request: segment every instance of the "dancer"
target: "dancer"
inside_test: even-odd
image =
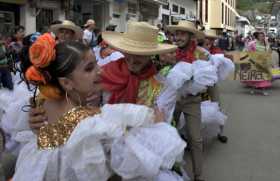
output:
[[[32,180],[36,175],[36,180],[95,180],[106,181],[116,172],[125,179],[131,179],[142,178],[148,180],[157,179],[159,173],[165,172],[162,168],[168,169],[174,164],[176,159],[183,150],[186,145],[180,138],[175,129],[165,123],[157,123],[164,121],[158,112],[146,107],[129,104],[107,105],[100,107],[101,89],[98,66],[91,50],[80,42],[71,42],[56,44],[51,34],[44,34],[30,47],[29,54],[31,64],[24,73],[27,82],[38,87],[40,94],[33,99],[34,106],[43,108],[48,119],[48,124],[40,128],[36,135],[30,130],[18,131],[18,140],[25,144],[20,152],[15,173],[13,180],[17,181],[26,180]],[[144,150],[127,150],[128,144],[141,144],[143,149],[150,152],[150,159],[146,162],[137,155]],[[130,159],[134,159],[133,163],[139,165],[136,170],[127,170],[124,174],[122,166],[131,164],[125,153],[129,153]],[[157,136],[153,141],[159,143],[157,147],[149,147],[149,138],[154,137],[154,130]],[[95,100],[91,99],[91,106],[88,106],[87,96],[95,94]],[[121,141],[131,138],[136,135],[133,142],[123,143]],[[113,158],[124,156],[124,161],[120,163]],[[146,168],[151,164],[155,165],[152,171]],[[174,149],[171,152],[167,151],[167,146]],[[126,148],[126,150],[120,150],[119,143],[122,148]],[[174,173],[174,178],[178,177]]]

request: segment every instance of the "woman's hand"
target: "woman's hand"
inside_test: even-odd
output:
[[[155,116],[154,123],[158,123],[166,121],[165,120],[165,115],[163,111],[161,111],[157,106],[156,108],[155,106],[154,111]]]
[[[29,112],[29,125],[31,129],[34,133],[38,133],[38,131],[39,131],[41,127],[45,126],[48,122],[47,123],[48,119],[47,116],[45,114],[45,110],[42,108],[39,107],[35,108],[31,108]]]

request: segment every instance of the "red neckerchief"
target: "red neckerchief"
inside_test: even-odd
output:
[[[210,49],[210,53],[214,55],[215,54],[223,54],[224,53],[223,50],[218,47],[212,46]]]
[[[176,53],[176,57],[177,61],[183,61],[189,63],[193,63],[196,59],[194,53],[196,49],[196,45],[194,41],[192,41],[189,46],[185,49],[183,50],[179,48],[177,49]]]
[[[125,59],[120,59],[120,60],[112,62],[102,67],[101,75],[103,88],[110,93],[111,93],[111,96],[108,103],[112,104],[117,103],[136,103],[140,81],[148,79],[156,74],[156,69],[154,65],[152,65],[143,71],[143,73],[139,75],[133,75],[128,69],[128,67],[125,61]]]

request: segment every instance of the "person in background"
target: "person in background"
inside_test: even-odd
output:
[[[22,41],[25,35],[25,27],[23,26],[16,26],[14,30],[14,34],[12,38],[12,42],[8,45],[8,51],[12,53],[14,56],[15,62],[18,62],[19,60],[19,54],[21,51],[23,46]]]
[[[97,44],[97,40],[96,42],[97,38],[95,37],[97,37],[94,31],[96,27],[96,24],[94,20],[90,19],[89,19],[85,25],[84,24],[85,30],[84,29],[83,39],[84,43],[92,48],[96,46]]]
[[[71,41],[75,40],[76,41],[80,40],[82,35],[82,30],[79,26],[75,25],[72,21],[66,20],[64,20],[61,24],[60,21],[55,21],[53,25],[51,25],[49,30],[55,34],[57,38],[57,42]]]
[[[166,31],[166,34],[167,40],[171,41],[173,45],[175,42],[175,38],[174,34],[169,31]]]
[[[93,50],[94,53],[97,61],[97,63],[100,67],[105,65],[113,61],[116,61],[122,58],[124,58],[124,56],[121,52],[117,51],[110,47],[108,45],[104,40],[103,42],[102,34],[99,34],[97,38],[97,46],[94,47]],[[106,31],[114,32],[116,27],[116,25],[109,25],[106,27]]]
[[[248,45],[247,50],[250,51],[267,51],[269,50],[269,46],[266,40],[264,32],[255,32],[253,35],[255,39],[255,40],[248,43]]]
[[[159,30],[158,37],[158,42],[161,43],[163,43],[166,39],[167,41],[167,38],[165,34],[164,30],[161,24],[158,24],[157,26],[160,31]]]
[[[9,64],[6,52],[5,42],[2,35],[0,33],[0,82],[4,88],[8,88],[9,90],[13,90],[13,85],[12,76],[10,71]]]
[[[219,39],[218,43],[218,47],[222,49],[223,51],[227,51],[229,49],[230,45],[229,37],[226,31],[224,31],[221,38]]]

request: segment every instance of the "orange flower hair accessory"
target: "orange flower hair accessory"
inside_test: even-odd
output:
[[[50,63],[52,61],[55,59],[56,52],[55,51],[56,42],[53,36],[49,33],[45,33],[45,34],[41,36],[35,41],[31,47],[30,46],[29,53],[30,59],[33,65],[38,68],[42,68],[47,67]]]
[[[33,83],[38,84],[46,84],[47,82],[44,76],[35,66],[30,66],[32,67],[29,67],[25,73],[25,76],[27,80]]]

